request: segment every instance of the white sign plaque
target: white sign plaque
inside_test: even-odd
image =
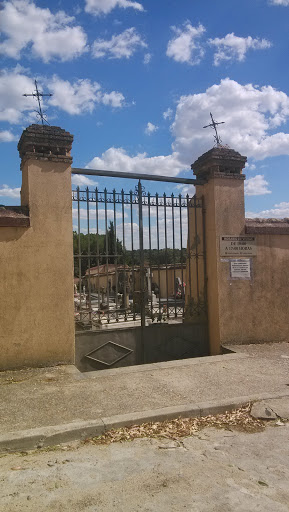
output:
[[[256,236],[236,236],[222,235],[220,238],[220,257],[232,257],[239,256],[248,257],[256,255]]]
[[[230,260],[230,275],[231,279],[243,279],[250,280],[251,278],[251,261],[248,257],[248,259],[234,259]]]

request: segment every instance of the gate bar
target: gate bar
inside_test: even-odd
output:
[[[145,273],[144,266],[144,256],[143,233],[143,222],[142,199],[142,188],[141,181],[139,180],[137,189],[138,191],[138,195],[139,217],[139,238],[140,260],[140,290],[141,294],[140,296],[141,316],[141,326],[145,328],[145,280],[144,271]]]
[[[207,182],[203,180],[197,179],[188,179],[184,178],[170,177],[158,175],[153,175],[136,173],[113,171],[78,168],[72,168],[71,170],[72,174],[85,175],[91,175],[108,177],[127,178],[141,180],[157,181],[166,182],[180,183],[184,184],[201,185]]]

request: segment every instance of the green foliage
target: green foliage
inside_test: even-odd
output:
[[[144,249],[144,260],[145,264],[149,264],[151,266],[170,264],[174,264],[185,263],[186,259],[186,249],[181,250],[168,248],[169,249],[160,249],[159,251],[156,249],[148,250],[150,249]],[[126,263],[130,266],[133,262],[136,266],[140,264],[140,252],[141,251],[137,250],[132,251],[126,251]]]
[[[116,254],[118,255],[122,255],[123,254],[123,250],[122,243],[115,235],[114,225],[112,221],[110,221],[109,227],[107,231],[107,254],[109,255],[108,262],[111,263],[115,263],[115,257],[112,256]]]
[[[80,233],[80,236],[75,230],[73,233],[73,249],[75,257],[74,260],[74,273],[75,277],[79,277],[79,261],[81,258],[81,275],[84,276],[88,266],[93,267],[98,265],[102,265],[106,263],[113,264],[125,264],[130,266],[134,264],[136,266],[140,265],[140,250],[124,250],[122,242],[115,236],[114,224],[111,220],[107,231],[107,235],[98,235],[93,233],[87,234]],[[159,250],[155,249],[144,249],[144,262],[151,266],[185,263],[186,259],[186,249],[181,250],[168,248]],[[78,258],[78,254],[85,256],[91,253],[90,262],[87,257]],[[98,261],[97,254],[99,254],[99,263]],[[119,255],[116,260],[115,254]]]
[[[84,276],[90,262],[90,268],[99,265],[115,263],[115,247],[118,255],[122,255],[123,251],[122,242],[118,239],[115,240],[114,224],[111,220],[107,232],[107,236],[93,233],[88,234],[80,233],[80,236],[75,230],[73,233],[73,252],[75,257],[74,260],[74,273],[75,277],[79,277],[79,260],[81,260],[81,275]],[[84,256],[89,254],[91,255],[90,259],[85,257],[80,258],[76,257],[79,255]],[[122,258],[118,258],[118,263],[122,263]],[[98,254],[100,255],[98,263]]]

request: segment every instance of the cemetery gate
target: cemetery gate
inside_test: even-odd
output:
[[[206,283],[205,210],[202,197],[182,193],[184,189],[199,184],[201,180],[86,169],[72,169],[72,174],[83,175],[104,176],[108,178],[137,179],[134,191],[76,187],[73,192],[74,300],[76,335],[76,366],[82,371],[90,371],[208,355]],[[145,186],[147,180],[174,183],[178,193],[169,195],[147,192]]]

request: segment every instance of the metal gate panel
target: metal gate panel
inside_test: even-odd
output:
[[[85,354],[92,364],[96,363],[97,368],[102,365],[100,352],[104,352],[109,362],[104,362],[104,367],[123,365],[127,359],[129,364],[139,364],[146,361],[150,339],[147,335],[151,326],[157,325],[165,330],[170,326],[182,330],[184,324],[206,326],[206,266],[204,236],[204,218],[205,212],[202,198],[184,196],[180,194],[163,195],[147,193],[140,180],[134,190],[129,192],[85,189],[78,188],[72,192],[74,224],[73,238],[75,267],[74,294],[76,331],[79,335],[85,331],[91,331],[103,338],[105,330],[110,329],[111,344],[106,344],[100,351],[101,339],[97,344],[95,355],[93,349]],[[170,352],[178,355],[177,346],[184,357],[192,357],[192,350],[184,350],[187,341],[181,342],[182,337],[174,334],[171,338],[164,336],[159,353],[164,360],[171,359]],[[131,354],[135,350],[123,343],[118,344],[113,340],[120,336],[117,330],[123,327],[141,328],[140,346],[138,352],[137,363]],[[206,335],[203,328],[204,347]],[[156,353],[154,359],[159,360]]]

